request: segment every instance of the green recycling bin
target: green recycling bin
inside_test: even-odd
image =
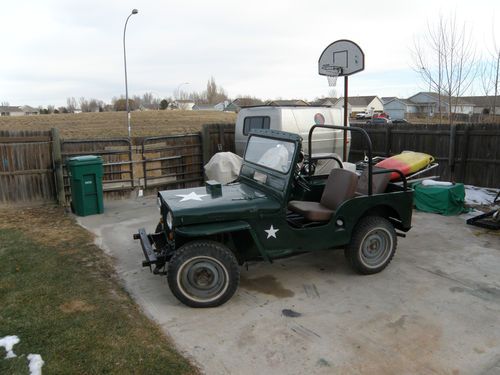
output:
[[[85,216],[103,213],[103,190],[102,186],[103,166],[103,161],[100,156],[88,155],[69,158],[66,163],[70,179],[72,204],[71,204],[73,212],[79,216]]]

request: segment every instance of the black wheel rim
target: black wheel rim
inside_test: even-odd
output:
[[[381,266],[389,259],[393,246],[393,240],[389,231],[384,228],[377,228],[368,232],[365,236],[361,244],[360,258],[364,265],[369,268],[376,268]]]
[[[227,290],[228,284],[228,274],[226,269],[221,262],[214,258],[202,256],[190,259],[181,266],[177,278],[179,287],[183,294],[196,301],[203,302],[209,302],[218,298]]]

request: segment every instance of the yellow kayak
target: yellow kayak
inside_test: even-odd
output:
[[[431,164],[434,160],[433,156],[424,153],[409,151],[404,151],[403,153],[390,157],[380,162],[374,166],[387,169],[398,169],[406,176],[419,171],[425,168]],[[401,177],[396,173],[394,171],[391,175],[391,180],[396,180]]]

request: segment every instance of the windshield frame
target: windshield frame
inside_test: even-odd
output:
[[[253,164],[257,166],[286,176],[290,171],[292,167],[297,146],[295,141],[290,140],[273,138],[262,136],[258,134],[250,134],[244,156],[244,161]],[[258,150],[252,150],[256,140],[257,137],[264,144],[268,143],[269,147],[266,150],[265,146],[263,153],[257,152],[254,155],[249,155],[249,152],[253,153]],[[279,160],[286,160],[286,170],[283,168],[276,168],[272,166],[273,162],[279,167]],[[284,167],[283,162],[281,165]]]

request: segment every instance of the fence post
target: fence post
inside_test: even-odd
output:
[[[455,182],[455,152],[456,130],[456,124],[451,124],[450,127],[449,149],[449,156],[450,178],[452,182]]]
[[[64,186],[63,171],[63,167],[61,151],[61,144],[60,139],[59,130],[55,128],[52,128],[51,131],[53,158],[57,197],[59,205],[65,206],[66,202]]]
[[[392,125],[388,123],[385,128],[385,156],[388,157],[392,155],[390,155],[391,151],[391,145],[392,129]]]
[[[211,125],[205,124],[204,124],[202,128],[201,136],[202,138],[202,151],[203,165],[207,164],[210,158],[211,154],[211,147],[210,131]]]
[[[466,183],[466,167],[468,156],[468,154],[470,133],[471,124],[467,124],[464,129],[464,136],[462,153],[461,158],[461,172],[460,174],[462,183]]]

